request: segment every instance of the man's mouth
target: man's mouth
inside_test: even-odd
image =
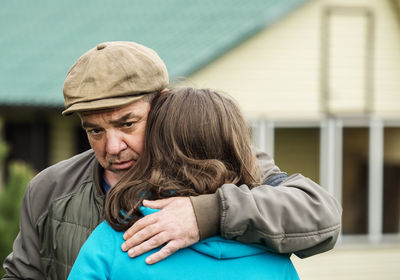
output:
[[[125,161],[113,162],[112,161],[112,165],[113,169],[122,170],[129,169],[136,161],[132,159],[132,160]]]

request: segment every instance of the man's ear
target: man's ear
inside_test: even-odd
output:
[[[81,123],[81,127],[83,123],[82,113],[80,112],[76,112],[77,117],[78,116]]]
[[[170,92],[171,91],[167,88],[164,88],[164,89],[160,91],[160,94],[161,96]]]

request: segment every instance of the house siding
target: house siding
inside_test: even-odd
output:
[[[383,117],[396,117],[400,116],[400,29],[395,13],[389,1],[375,0],[370,1],[364,0],[341,1],[335,0],[320,0],[307,3],[274,25],[270,26],[193,75],[178,85],[187,85],[212,88],[228,92],[237,100],[248,118],[291,119],[319,119],[325,115],[322,91],[329,90],[331,101],[336,99],[336,103],[327,103],[332,114],[365,114],[366,103],[370,102],[369,112]],[[350,53],[347,57],[345,52],[341,51],[337,56],[330,56],[331,59],[342,59],[342,77],[353,77],[355,72],[361,82],[355,89],[351,82],[333,85],[336,80],[329,77],[330,88],[324,90],[323,69],[329,66],[331,71],[338,65],[325,65],[321,56],[326,55],[323,51],[323,16],[327,8],[338,8],[371,11],[373,30],[366,30],[365,19],[359,16],[359,26],[346,28],[346,17],[339,17],[340,22],[330,22],[338,25],[331,27],[337,33],[343,33],[338,39],[350,38],[361,47],[366,43],[366,32],[372,32],[371,55],[366,58],[372,58],[370,69],[370,76],[361,77],[360,67],[365,67],[366,61],[359,60],[367,54],[365,48],[359,50],[361,54],[358,61],[351,60]],[[368,101],[361,95],[368,90],[372,99]],[[341,87],[348,91],[336,93],[333,88]],[[347,47],[346,42],[336,46]],[[369,82],[371,89],[365,89]],[[353,49],[352,55],[358,51]]]

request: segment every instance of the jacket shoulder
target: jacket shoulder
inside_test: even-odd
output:
[[[46,211],[49,205],[58,198],[73,192],[79,188],[83,184],[94,180],[94,170],[99,165],[92,150],[87,151],[53,165],[43,170],[34,177],[29,184],[26,194],[27,198],[31,203],[31,208],[33,217],[38,218],[42,213]]]

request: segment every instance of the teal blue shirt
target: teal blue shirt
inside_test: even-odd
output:
[[[69,280],[82,279],[155,279],[159,280],[166,279],[241,279],[299,279],[295,269],[288,255],[281,255],[268,252],[257,246],[248,245],[216,236],[201,241],[188,248],[182,249],[160,262],[149,266],[145,262],[146,257],[160,249],[158,248],[135,258],[131,258],[120,248],[123,242],[123,232],[118,232],[112,229],[110,225],[104,221],[92,233],[82,248],[68,278]],[[150,214],[153,209],[143,209],[144,214]]]

